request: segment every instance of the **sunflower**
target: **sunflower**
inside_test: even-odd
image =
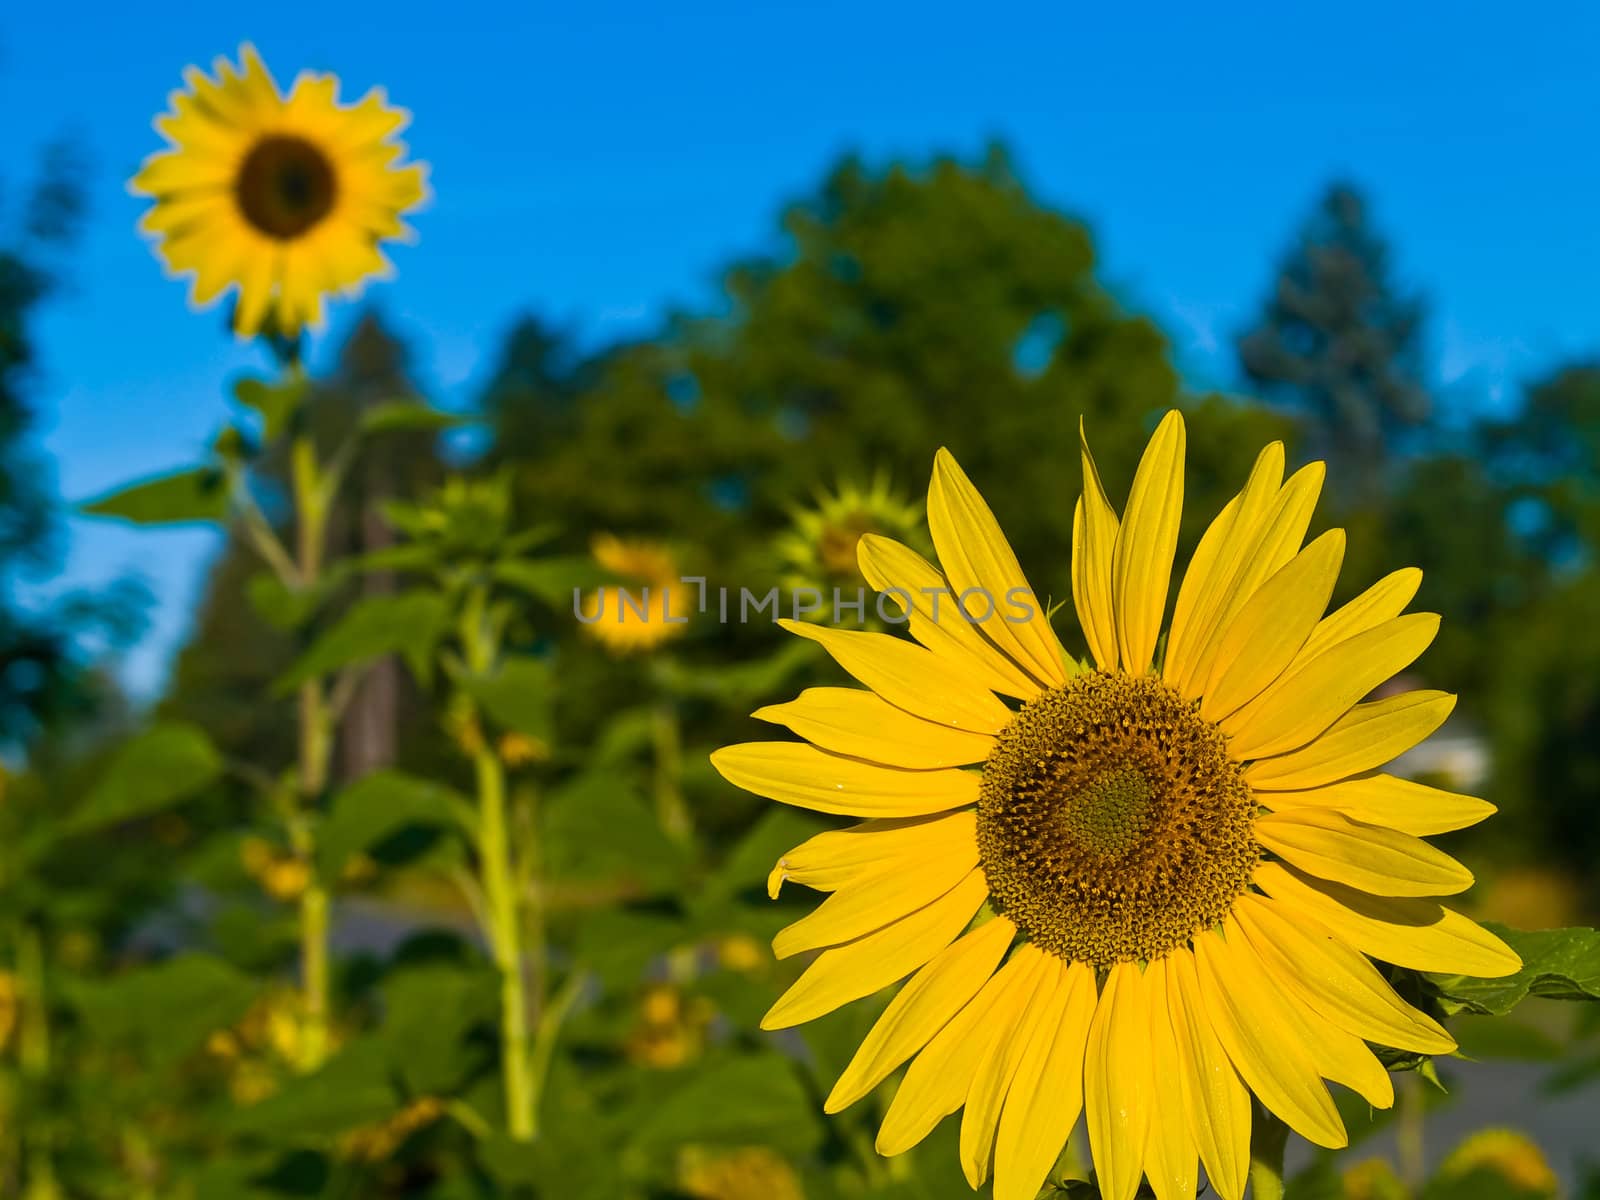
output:
[[[1367,1043],[1434,1055],[1455,1047],[1445,1029],[1397,995],[1372,959],[1422,970],[1500,977],[1520,965],[1506,945],[1436,899],[1468,888],[1471,874],[1418,836],[1475,824],[1492,806],[1381,773],[1381,766],[1431,733],[1450,713],[1453,697],[1430,690],[1363,699],[1425,650],[1439,623],[1433,614],[1402,615],[1421,578],[1402,569],[1325,617],[1345,543],[1336,529],[1301,547],[1324,476],[1318,463],[1283,479],[1284,447],[1273,443],[1197,545],[1161,638],[1182,502],[1185,429],[1174,411],[1148,443],[1120,520],[1083,445],[1084,490],[1074,520],[1071,591],[1094,667],[1068,659],[989,508],[947,451],[936,457],[927,510],[939,567],[887,538],[863,537],[860,566],[873,587],[906,597],[912,639],[786,622],[791,632],[818,642],[868,690],[817,688],[755,715],[808,739],[724,747],[712,761],[733,784],[781,802],[867,820],[808,840],[778,861],[768,891],[790,879],[832,895],[775,939],[777,956],[822,951],[762,1020],[770,1030],[808,1021],[908,976],[825,1101],[830,1112],[856,1102],[911,1059],[876,1138],[880,1154],[902,1153],[963,1105],[959,1158],[974,1188],[993,1172],[996,1200],[1032,1200],[1082,1114],[1103,1195],[1130,1200],[1145,1175],[1160,1200],[1196,1195],[1198,1166],[1225,1200],[1243,1195],[1249,1158],[1252,1098],[1317,1145],[1340,1147],[1348,1138],[1323,1079],[1338,1081],[1379,1107],[1392,1104],[1390,1077]]]
[[[606,533],[594,537],[590,551],[597,566],[631,583],[620,586],[603,586],[585,595],[579,609],[582,631],[617,655],[650,651],[684,632],[692,606],[691,587],[682,580],[676,559],[665,545],[644,539],[623,539]]]
[[[367,279],[389,273],[379,242],[411,235],[400,218],[426,198],[425,166],[400,163],[406,148],[393,138],[409,119],[407,112],[390,106],[379,89],[352,105],[339,104],[337,77],[303,72],[285,97],[252,46],[241,48],[239,68],[219,57],[213,79],[194,66],[186,72],[187,89],[172,93],[170,110],[154,122],[171,147],[148,157],[129,189],[156,201],[141,223],[171,273],[193,275],[192,301],[206,306],[231,286],[239,290],[232,324],[240,337],[265,329],[287,336],[322,323],[324,295],[335,292],[354,294]]]

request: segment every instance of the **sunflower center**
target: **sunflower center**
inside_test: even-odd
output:
[[[337,179],[331,162],[321,149],[305,139],[290,135],[273,135],[260,139],[248,153],[236,177],[235,190],[240,209],[246,221],[262,234],[278,240],[290,240],[307,232],[330,213],[337,197]]]
[[[1098,672],[1078,675],[1064,687],[1047,691],[1025,705],[1001,735],[984,768],[978,811],[978,843],[993,902],[1037,944],[1061,957],[1102,967],[1120,961],[1155,960],[1221,919],[1247,886],[1260,853],[1252,832],[1256,805],[1237,765],[1227,755],[1224,735],[1159,679]]]

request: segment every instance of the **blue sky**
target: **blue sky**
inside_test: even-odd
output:
[[[417,219],[421,243],[396,250],[399,278],[369,293],[416,343],[422,375],[443,404],[466,404],[493,363],[500,332],[523,310],[565,322],[590,342],[648,329],[667,305],[707,303],[720,263],[771,244],[777,211],[847,148],[871,157],[976,151],[991,135],[1006,138],[1040,197],[1089,221],[1099,239],[1105,281],[1164,325],[1194,383],[1231,384],[1230,337],[1258,304],[1279,251],[1325,180],[1347,174],[1368,187],[1404,278],[1431,296],[1434,374],[1462,395],[1510,403],[1519,382],[1566,357],[1600,352],[1600,95],[1594,74],[1600,7],[1585,3],[1272,5],[583,4],[277,2],[273,5],[92,3],[10,6],[0,18],[0,175],[15,184],[47,138],[75,132],[94,158],[92,227],[70,260],[72,286],[43,316],[38,404],[61,495],[74,500],[193,458],[223,419],[226,382],[259,358],[221,335],[218,312],[194,316],[133,231],[140,208],[122,183],[158,142],[148,123],[188,65],[254,41],[284,83],[302,66],[339,72],[351,97],[378,83],[416,115],[407,140],[433,168],[434,205]],[[201,530],[149,533],[73,520],[58,586],[141,572],[159,597],[153,630],[126,667],[141,693],[155,689],[195,600],[213,538]],[[338,339],[349,309],[337,312],[323,347]]]

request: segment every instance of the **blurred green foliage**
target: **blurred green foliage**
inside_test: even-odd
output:
[[[1271,404],[1183,392],[1161,332],[1100,284],[1088,229],[1035,201],[997,149],[978,162],[875,168],[847,159],[782,216],[783,252],[734,262],[712,312],[673,314],[653,337],[590,350],[530,318],[511,329],[481,403],[486,436],[457,440],[459,418],[428,406],[383,322],[365,317],[325,375],[241,380],[232,422],[207,461],[94,502],[88,511],[139,523],[221,521],[229,535],[167,692],[145,721],[116,715],[93,728],[30,717],[26,760],[6,783],[0,889],[0,1192],[41,1200],[69,1197],[428,1197],[933,1198],[965,1195],[949,1122],[915,1153],[887,1162],[871,1149],[886,1090],[826,1121],[820,1103],[884,1001],[870,1000],[781,1036],[759,1033],[758,1020],[799,966],[774,962],[765,942],[808,903],[798,887],[770,902],[764,884],[774,859],[827,823],[735,792],[709,770],[710,749],[749,736],[748,711],[835,676],[823,657],[770,624],[694,614],[682,637],[635,655],[613,654],[576,620],[572,592],[622,582],[589,554],[596,535],[648,537],[715,595],[791,583],[811,498],[883,480],[915,497],[939,445],[949,445],[991,502],[1040,594],[1067,598],[1081,418],[1115,498],[1162,410],[1181,405],[1190,423],[1183,553],[1273,437],[1330,454],[1330,522],[1351,527],[1347,589],[1411,562],[1427,571],[1420,603],[1446,615],[1427,682],[1463,692],[1461,735],[1492,750],[1493,840],[1463,843],[1490,868],[1535,860],[1586,880],[1600,837],[1600,640],[1596,637],[1600,368],[1575,366],[1534,387],[1509,419],[1423,406],[1417,303],[1392,293],[1385,250],[1353,191],[1335,188],[1281,266],[1259,326],[1240,335],[1244,372],[1269,387]],[[1527,994],[1593,994],[1596,948],[1577,935],[1530,952],[1530,975],[1493,988],[1411,975],[1396,981],[1441,1010],[1498,1011]],[[327,1013],[314,1013],[306,974],[308,896],[332,906]],[[1349,1181],[1320,1163],[1290,1193],[1348,1195]],[[332,738],[307,771],[307,695]],[[1341,374],[1351,344],[1370,358]]]

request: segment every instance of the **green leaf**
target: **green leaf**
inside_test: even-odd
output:
[[[211,1033],[229,1027],[241,1019],[257,995],[256,982],[224,961],[201,953],[186,953],[156,965],[133,970],[106,982],[79,985],[73,996],[81,1018],[100,1042],[126,1046],[157,1067],[171,1065],[198,1048]]]
[[[392,1083],[388,1047],[380,1040],[370,1036],[352,1042],[315,1074],[292,1079],[279,1090],[253,1106],[234,1112],[229,1123],[237,1130],[259,1135],[327,1144],[350,1129],[385,1119],[399,1108],[399,1098]]]
[[[704,921],[714,925],[720,910],[743,896],[767,906],[766,879],[779,858],[811,837],[836,825],[788,807],[771,806],[732,849],[719,867],[691,899],[692,910]]]
[[[262,418],[262,440],[269,443],[275,440],[287,430],[308,391],[305,379],[296,379],[278,383],[251,378],[238,381],[234,388],[235,397],[241,404],[258,412]]]
[[[155,726],[125,743],[117,752],[82,805],[66,820],[65,831],[75,836],[162,811],[182,801],[212,783],[222,772],[223,760],[204,733],[193,725],[167,722]]]
[[[786,1058],[774,1052],[739,1056],[698,1070],[683,1087],[652,1108],[652,1113],[637,1128],[626,1149],[631,1155],[652,1158],[671,1153],[683,1145],[768,1145],[784,1153],[799,1155],[813,1151],[822,1141],[822,1133],[815,1104]]]
[[[550,665],[545,661],[525,656],[515,656],[503,661],[494,675],[485,677],[463,676],[459,684],[484,710],[493,720],[509,729],[549,742],[552,736],[554,695]]]
[[[432,592],[416,591],[394,596],[373,596],[358,601],[275,682],[275,691],[281,695],[310,680],[320,678],[348,665],[364,663],[398,651],[405,654],[415,673],[426,676],[425,663],[449,616],[444,598]]]
[[[372,773],[337,792],[318,836],[318,867],[323,879],[336,880],[352,855],[369,848],[407,827],[418,826],[459,829],[471,837],[476,817],[468,802],[458,793],[434,782],[393,770]]]
[[[686,851],[662,832],[650,810],[627,779],[600,769],[582,774],[553,792],[544,806],[543,831],[546,869],[552,877],[567,880],[628,882],[654,891],[671,887],[679,881],[686,865]]]
[[[1600,1000],[1600,931],[1580,927],[1540,931],[1518,931],[1488,922],[1484,924],[1522,957],[1524,967],[1515,974],[1498,980],[1433,974],[1428,975],[1447,1013],[1505,1014],[1529,996],[1571,1000]]]
[[[360,429],[363,434],[378,434],[396,432],[436,432],[472,423],[473,418],[466,415],[446,412],[415,401],[393,401],[374,406],[362,412]]]
[[[272,627],[287,632],[300,628],[313,618],[335,588],[338,581],[330,579],[314,588],[296,589],[288,587],[275,574],[264,570],[252,577],[246,586],[247,598],[257,614]]]
[[[574,593],[588,591],[616,581],[616,576],[600,566],[587,556],[566,556],[531,560],[517,559],[495,563],[491,572],[499,582],[523,592],[561,611],[569,611],[574,602]]]
[[[205,467],[185,470],[144,480],[86,502],[79,507],[87,515],[117,518],[143,525],[179,524],[201,522],[221,522],[228,514],[229,489],[226,475],[220,470]]]
[[[435,962],[394,971],[383,983],[382,992],[385,1020],[378,1034],[387,1047],[394,1074],[401,1078],[410,1094],[452,1095],[464,1079],[488,1064],[489,1051],[481,1046],[475,1049],[463,1044],[476,1027],[493,1024],[498,1010],[497,980],[494,973],[449,963]]]
[[[685,941],[690,932],[680,920],[662,913],[629,909],[608,908],[596,911],[582,919],[577,935],[575,959],[585,969],[591,971],[605,986],[622,987],[636,984],[654,962]]]

